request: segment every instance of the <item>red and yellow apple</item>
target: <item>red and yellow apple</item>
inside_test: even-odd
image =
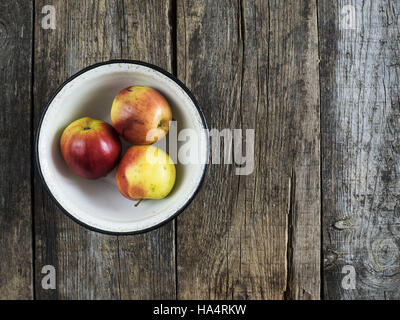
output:
[[[122,195],[131,200],[152,199],[161,199],[167,196],[173,188],[175,181],[176,173],[174,164],[170,157],[162,150],[154,146],[148,145],[144,146],[133,146],[129,148],[121,160],[117,169],[116,176],[116,183],[119,190]]]
[[[171,109],[166,99],[156,90],[152,88],[144,86],[131,86],[120,91],[113,101],[111,112],[111,120],[114,127],[119,134],[127,141],[135,145],[148,145],[153,143],[165,136],[168,132],[170,123],[172,116]]]
[[[60,142],[61,152],[64,159],[69,168],[77,175],[89,179],[96,179],[107,175],[116,165],[119,159],[121,151],[121,143],[117,133],[111,125],[103,121],[93,119],[88,117],[84,117],[73,122],[63,131]]]

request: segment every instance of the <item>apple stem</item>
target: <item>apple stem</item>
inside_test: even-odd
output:
[[[143,199],[140,199],[134,206],[136,207],[140,204]]]

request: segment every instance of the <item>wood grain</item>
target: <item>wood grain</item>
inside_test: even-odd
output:
[[[175,299],[176,295],[175,270],[175,231],[173,220],[166,225],[153,231],[140,235],[119,237],[121,299]],[[123,1],[123,18],[122,47],[121,58],[142,60],[159,66],[172,73],[173,56],[172,31],[172,4],[170,0],[146,1],[127,1]]]
[[[134,1],[124,0],[51,1],[56,9],[56,31],[41,28],[42,8],[49,3],[43,0],[32,1],[4,1],[0,2],[0,87],[3,99],[0,127],[2,147],[0,173],[0,299],[94,299],[318,299],[320,295],[320,230],[321,200],[323,209],[324,299],[400,299],[400,245],[399,144],[400,105],[399,76],[399,27],[400,5],[397,1],[375,0],[297,0],[237,0],[227,1],[193,0]],[[195,94],[204,110],[209,126],[218,129],[255,129],[254,172],[247,176],[236,176],[235,165],[211,165],[200,193],[176,221],[143,235],[123,237],[108,236],[86,230],[65,216],[48,196],[35,173],[32,190],[32,117],[35,129],[42,110],[54,90],[73,73],[96,62],[119,58],[138,59],[153,63],[177,74]],[[48,264],[55,266],[57,273],[57,290],[43,290],[41,268]],[[356,273],[356,288],[348,291],[342,287],[342,267],[352,265]],[[344,27],[345,5],[354,6],[354,29]]]
[[[329,299],[399,299],[400,269],[400,235],[398,226],[400,222],[399,168],[400,158],[399,130],[400,118],[399,77],[400,71],[399,48],[399,23],[400,3],[396,1],[373,0],[359,1],[324,1],[319,1],[321,65],[322,145],[322,186],[324,221],[323,225],[324,273],[324,298]],[[356,274],[356,288],[347,290],[341,285],[344,275],[341,271],[346,264],[354,267]],[[344,27],[350,17],[347,10],[343,11],[346,4],[354,8],[354,29]]]
[[[178,298],[213,299],[281,299],[286,298],[319,299],[320,231],[320,190],[319,177],[320,163],[319,140],[319,91],[317,53],[316,3],[312,1],[293,1],[283,4],[278,1],[233,1],[227,2],[179,0],[177,5],[178,29],[177,37],[178,75],[192,90],[203,108],[210,127],[220,130],[227,128],[255,129],[255,170],[250,176],[236,176],[234,165],[211,165],[202,189],[188,209],[177,220],[177,264]]]
[[[86,230],[65,216],[55,205],[44,191],[37,176],[35,182],[36,279],[36,294],[39,299],[119,299],[138,298],[136,299],[175,298],[175,280],[174,231],[172,223],[153,232],[143,235],[127,237],[108,236]],[[158,64],[171,70],[170,26],[168,18],[170,2],[116,1],[52,1],[56,9],[57,25],[56,30],[43,30],[40,23],[35,23],[35,117],[36,124],[41,111],[55,88],[67,78],[84,67],[100,61],[122,58],[141,59]],[[41,285],[41,267],[47,264],[54,265],[57,272],[57,290],[42,290]],[[40,9],[47,3],[43,1],[36,1],[36,22],[40,21],[43,16]]]
[[[198,99],[210,127],[220,129],[237,127],[240,104],[241,65],[238,60],[243,58],[239,35],[240,25],[240,8],[237,1],[224,2],[222,8],[216,1],[177,1],[177,55],[178,77],[189,87]],[[177,259],[178,299],[225,299],[233,296],[229,283],[228,246],[233,236],[230,232],[233,206],[233,196],[238,193],[238,180],[234,173],[234,165],[210,165],[203,186],[192,203],[177,219]]]
[[[36,273],[36,298],[41,299],[115,299],[120,297],[118,242],[118,238],[89,231],[71,220],[62,213],[44,190],[38,176],[35,176],[35,223],[36,257],[35,263]],[[45,1],[36,1],[35,14],[34,91],[35,123],[37,123],[42,110],[54,90],[70,76],[84,67],[96,62],[119,57],[121,53],[119,44],[120,34],[118,15],[119,7],[108,1],[53,1],[52,5],[56,8],[56,30],[42,29],[40,21],[44,16],[42,12],[42,6],[49,4]],[[41,286],[42,275],[41,270],[43,266],[49,264],[55,267],[57,274],[57,290],[44,290]]]
[[[23,1],[1,1],[0,6],[0,90],[1,94],[0,135],[1,146],[0,159],[0,264],[0,299],[33,299],[32,246],[31,171],[31,84],[32,38],[32,3]]]
[[[320,190],[320,113],[319,90],[317,10],[316,0],[285,1],[270,1],[270,36],[267,121],[266,130],[268,147],[264,150],[267,155],[265,164],[268,168],[267,174],[269,180],[267,192],[264,199],[272,195],[268,210],[272,215],[281,216],[287,212],[287,277],[285,295],[285,299],[320,299],[320,227],[321,213]]]

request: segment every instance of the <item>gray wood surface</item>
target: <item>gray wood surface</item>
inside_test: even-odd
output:
[[[71,220],[60,211],[44,189],[38,176],[35,175],[35,265],[36,275],[35,279],[36,299],[115,299],[120,298],[118,238],[89,231]],[[43,17],[42,8],[48,1],[35,1],[34,102],[35,125],[39,120],[40,114],[54,90],[70,76],[84,67],[99,61],[120,57],[119,33],[119,20],[115,18],[119,9],[114,2],[104,1],[53,1],[52,5],[56,8],[56,30],[43,29],[40,22]],[[57,276],[57,290],[44,290],[41,285],[43,265],[54,265]]]
[[[320,218],[319,89],[317,56],[318,44],[315,1],[291,1],[289,5],[276,1],[244,1],[224,3],[213,1],[178,1],[178,75],[193,91],[199,100],[211,127],[220,130],[227,128],[255,129],[255,170],[251,176],[236,176],[234,166],[211,164],[204,187],[188,209],[177,220],[177,258],[178,298],[241,299],[319,299],[320,283]]]
[[[31,92],[32,26],[32,6],[29,1],[0,1],[0,82],[1,102],[0,125],[0,224],[0,299],[33,299],[32,253],[31,170],[32,166],[31,143]]]
[[[399,90],[400,59],[399,50],[400,37],[399,26],[400,3],[396,1],[373,0],[363,1],[334,1],[324,0],[319,2],[321,69],[322,147],[322,170],[324,274],[324,298],[329,299],[400,299],[400,258],[399,254],[400,236],[399,225],[400,221],[399,166],[400,155],[399,132],[400,107]],[[354,267],[356,284],[355,289],[346,290],[342,288],[343,269],[346,265]],[[351,17],[343,7],[351,4],[354,8],[354,29],[349,29]]]
[[[267,154],[266,162],[259,154],[260,166],[266,166],[268,179],[266,194],[259,201],[266,199],[270,204],[266,214],[283,216],[286,212],[286,221],[278,220],[278,225],[286,223],[287,250],[286,263],[287,264],[285,299],[320,299],[320,227],[321,213],[320,188],[320,121],[317,10],[317,2],[312,0],[285,1],[270,1],[270,39],[268,79],[268,99],[266,133],[268,146],[263,153]]]
[[[104,235],[89,231],[69,219],[58,209],[42,187],[36,176],[35,187],[36,283],[36,296],[40,299],[123,299],[134,298],[138,299],[175,298],[175,267],[173,222],[148,234],[129,237],[119,237]],[[37,123],[42,109],[58,85],[84,67],[100,61],[122,58],[143,59],[157,64],[167,69],[171,69],[170,30],[165,26],[168,22],[169,1],[153,3],[140,1],[127,3],[103,0],[104,1],[52,1],[56,9],[57,25],[56,30],[43,30],[40,23],[35,23],[35,92],[35,123]],[[41,268],[48,264],[53,265],[57,272],[57,290],[43,290],[41,286]],[[40,21],[43,16],[40,9],[48,2],[36,0],[36,22]]]
[[[399,179],[400,142],[399,39],[400,2],[387,0],[225,0],[137,0],[31,1],[1,0],[0,5],[0,91],[2,95],[0,173],[0,299],[320,299],[400,299],[400,212]],[[175,220],[156,230],[137,236],[111,236],[89,231],[64,215],[46,193],[34,168],[33,137],[41,112],[56,88],[72,74],[96,62],[122,58],[147,61],[174,73],[193,91],[203,109],[210,129],[255,129],[255,155],[254,172],[247,176],[235,175],[236,165],[211,164],[203,186],[191,205]],[[43,290],[41,268],[53,264],[57,273],[57,290]],[[45,4],[56,7],[56,30],[43,29],[41,25]],[[346,289],[342,282],[344,266],[355,270],[355,289]]]

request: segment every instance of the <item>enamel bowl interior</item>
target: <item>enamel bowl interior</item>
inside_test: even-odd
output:
[[[40,173],[50,193],[65,212],[83,224],[99,231],[111,233],[136,233],[153,228],[172,218],[188,204],[196,192],[202,180],[206,167],[208,152],[208,135],[204,129],[206,125],[201,113],[189,95],[180,85],[167,75],[147,65],[124,62],[117,62],[99,65],[85,70],[65,83],[49,104],[42,117],[37,139],[37,158]],[[88,180],[78,177],[69,170],[60,153],[59,144],[60,137],[65,127],[74,120],[86,116],[106,121],[111,124],[110,115],[111,106],[114,98],[121,89],[133,85],[141,85],[153,87],[163,94],[169,102],[178,128],[178,135],[181,129],[190,128],[196,132],[197,140],[187,140],[177,144],[178,154],[181,144],[196,143],[198,161],[188,164],[176,163],[176,183],[170,194],[162,200],[144,200],[135,208],[135,202],[122,197],[116,186],[114,170],[105,177],[95,180]],[[123,152],[131,145],[123,141]],[[178,160],[172,155],[174,161]]]

